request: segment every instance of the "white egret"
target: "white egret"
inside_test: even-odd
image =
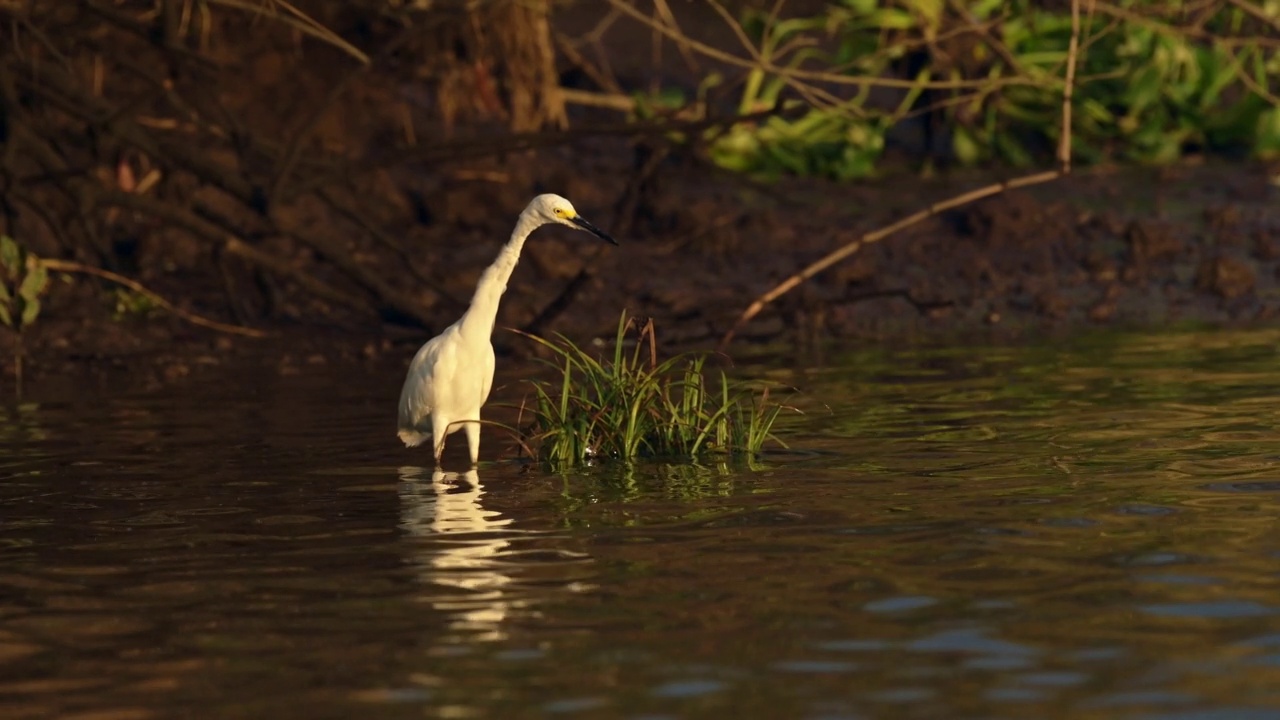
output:
[[[585,230],[610,243],[618,244],[613,238],[579,216],[569,200],[554,194],[543,194],[534,198],[520,215],[508,242],[481,276],[469,307],[462,317],[420,348],[409,367],[399,402],[398,436],[409,447],[420,445],[430,437],[435,461],[439,465],[447,436],[461,428],[465,429],[472,466],[478,463],[481,408],[490,393],[495,369],[495,356],[491,341],[500,299],[518,260],[525,241],[534,230],[546,224],[557,223]]]

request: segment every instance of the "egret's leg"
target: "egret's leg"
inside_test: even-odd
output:
[[[441,464],[441,459],[443,454],[449,422],[444,416],[432,415],[432,421],[433,451],[434,457],[437,467]]]
[[[477,422],[469,422],[465,424],[465,429],[470,455],[471,464],[474,468],[478,463],[480,439],[480,424]]]

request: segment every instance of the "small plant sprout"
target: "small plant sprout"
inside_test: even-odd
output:
[[[695,458],[710,453],[745,456],[757,456],[767,440],[786,446],[771,431],[783,406],[771,401],[767,389],[757,393],[748,383],[730,380],[723,371],[707,380],[706,353],[685,353],[658,363],[655,330],[651,320],[642,324],[623,315],[619,322],[612,359],[598,359],[562,336],[553,341],[527,335],[553,353],[548,363],[555,368],[560,380],[532,382],[534,397],[521,409],[533,415],[522,444],[551,466],[569,466],[591,460],[608,458],[630,460],[644,457]],[[637,341],[629,353],[625,348],[628,331],[634,331]]]
[[[23,331],[37,320],[41,308],[40,297],[48,285],[48,272],[38,257],[22,248],[10,236],[0,236],[0,322],[16,333],[17,339],[14,350],[15,394],[20,397],[22,385]]]

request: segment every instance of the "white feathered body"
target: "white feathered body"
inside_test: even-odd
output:
[[[434,437],[437,447],[445,436],[463,428],[462,421],[476,421],[480,419],[480,410],[490,394],[495,367],[495,354],[490,341],[466,343],[462,341],[463,320],[459,320],[420,348],[411,363],[402,389],[399,406],[399,437],[408,447],[416,446]]]

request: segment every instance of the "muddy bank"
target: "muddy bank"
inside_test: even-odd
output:
[[[457,318],[530,196],[549,190],[568,196],[585,215],[623,241],[614,249],[563,228],[545,228],[528,244],[499,316],[499,326],[584,339],[612,334],[620,312],[653,317],[662,343],[681,348],[712,348],[757,295],[834,249],[936,202],[1013,175],[1006,171],[965,171],[918,178],[922,148],[895,143],[880,179],[844,184],[798,178],[762,185],[713,168],[702,149],[674,142],[669,118],[646,125],[614,107],[545,107],[558,88],[591,89],[588,64],[543,32],[538,58],[514,52],[528,39],[482,22],[399,26],[380,15],[350,15],[350,4],[314,3],[317,14],[340,32],[379,50],[364,66],[331,43],[303,42],[283,24],[235,25],[233,14],[193,35],[133,5],[122,15],[49,3],[24,27],[45,28],[23,40],[35,49],[54,38],[85,65],[48,63],[41,53],[9,51],[16,88],[3,84],[1,228],[38,256],[126,275],[194,314],[267,332],[264,340],[217,333],[183,321],[101,279],[78,274],[54,281],[23,343],[29,374],[53,376],[73,368],[136,373],[162,385],[243,356],[290,372],[312,363],[407,362],[415,346]],[[1087,168],[1066,179],[993,198],[930,219],[858,253],[778,301],[740,331],[731,353],[764,347],[816,349],[830,342],[912,342],[1073,331],[1082,327],[1266,322],[1274,315],[1280,242],[1272,186],[1262,166],[1188,161],[1166,169]],[[653,36],[640,24],[609,25],[598,44],[617,76],[615,99],[643,87],[696,87],[714,67],[692,67],[675,52],[652,57]],[[701,28],[716,47],[738,42],[708,5],[684,3],[684,26]],[[588,37],[602,17],[563,12],[559,32]],[[16,337],[0,331],[0,362],[8,383]],[[500,331],[495,340],[507,354],[529,351],[516,335]],[[701,120],[679,127],[684,139],[701,137]],[[98,28],[92,48],[73,42],[88,27]]]
[[[105,368],[149,368],[157,382],[182,378],[201,367],[241,356],[274,356],[285,369],[313,363],[408,358],[412,347],[449,322],[463,309],[477,278],[505,240],[513,220],[533,191],[554,190],[572,198],[582,213],[618,235],[623,245],[612,249],[563,228],[545,228],[530,241],[504,301],[498,325],[586,338],[610,335],[620,311],[656,318],[662,340],[677,347],[712,347],[754,296],[832,249],[924,206],[993,179],[975,172],[926,181],[903,173],[849,186],[802,179],[759,186],[677,157],[668,159],[639,186],[633,181],[631,149],[619,143],[484,163],[425,177],[390,176],[381,200],[420,201],[413,221],[391,228],[407,250],[407,265],[384,262],[375,270],[388,282],[418,295],[437,321],[431,328],[374,321],[332,308],[298,306],[289,298],[274,306],[269,321],[252,323],[272,334],[266,341],[223,335],[187,324],[160,311],[126,308],[107,286],[79,277],[52,285],[43,315],[25,337],[29,373],[56,373],[69,364]],[[1280,309],[1280,215],[1266,168],[1250,165],[1191,163],[1165,169],[1088,169],[1049,185],[1008,193],[932,219],[866,249],[785,297],[744,328],[733,350],[766,343],[941,341],[974,336],[1061,332],[1092,326],[1158,327],[1182,323],[1239,324],[1271,321]],[[229,301],[198,264],[148,274],[151,286],[204,300],[188,307],[214,315]],[[347,231],[319,213],[306,231],[340,238]],[[249,287],[234,302],[272,304],[271,287]],[[509,351],[521,352],[516,336],[499,331],[495,341]],[[11,363],[13,337],[6,333],[2,357]]]

